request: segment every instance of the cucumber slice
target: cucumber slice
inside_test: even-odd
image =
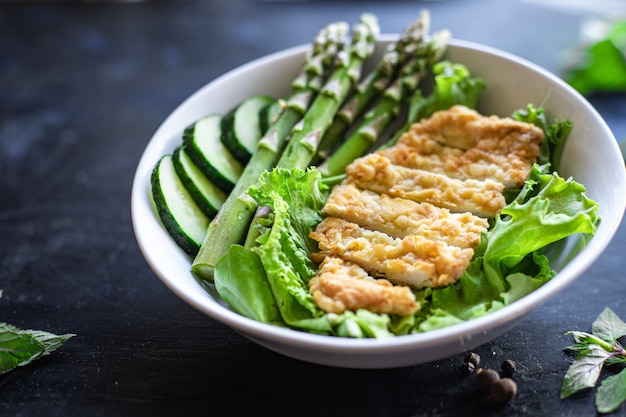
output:
[[[245,100],[223,118],[222,125],[222,134],[221,139],[224,145],[232,154],[236,158],[243,164],[247,163],[256,150],[263,133],[262,128],[262,119],[266,117],[265,108],[275,102],[273,98],[263,95],[257,95]]]
[[[183,143],[189,156],[197,167],[219,188],[226,193],[230,193],[243,170],[242,164],[236,160],[226,147],[225,148],[220,139],[221,135],[221,126],[222,116],[215,114],[204,117],[185,129],[183,136]]]
[[[196,255],[205,236],[210,220],[195,203],[176,174],[171,155],[167,154],[162,157],[153,170],[151,177],[151,186],[152,198],[160,218],[166,230],[176,243],[180,247],[190,256]]]
[[[188,155],[184,146],[176,148],[172,156],[173,165],[176,173],[183,185],[187,190],[194,201],[207,217],[212,219],[217,213],[219,209],[226,199],[227,195],[208,179],[193,162]]]
[[[283,106],[279,100],[275,100],[267,106],[262,110],[261,115],[260,121],[262,134],[264,134],[268,131],[270,126],[278,119],[283,110]]]

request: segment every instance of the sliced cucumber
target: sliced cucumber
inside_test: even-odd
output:
[[[180,180],[194,201],[207,217],[212,219],[217,213],[219,209],[226,199],[227,195],[208,179],[193,162],[187,154],[185,146],[181,146],[176,149],[172,155],[172,159],[175,171]]]
[[[261,130],[264,135],[267,132],[269,128],[279,117],[283,110],[283,106],[280,100],[274,100],[272,103],[264,108],[261,113],[260,124]]]
[[[236,160],[227,148],[221,143],[221,126],[222,116],[215,114],[204,117],[185,129],[183,136],[183,142],[186,148],[187,153],[197,167],[219,188],[226,193],[231,192],[243,169],[242,164]]]
[[[264,95],[257,95],[245,100],[223,118],[222,125],[222,141],[224,145],[232,154],[236,158],[242,163],[247,163],[251,157],[256,151],[259,141],[263,134],[262,127],[262,119],[267,117],[264,109],[276,101],[272,98]]]
[[[151,176],[151,185],[152,197],[159,216],[166,230],[176,243],[180,247],[190,256],[196,255],[205,236],[210,220],[195,203],[176,174],[171,155],[167,154],[161,158],[155,167]]]

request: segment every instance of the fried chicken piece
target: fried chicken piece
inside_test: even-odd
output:
[[[343,183],[334,187],[323,209],[323,214],[327,216],[341,218],[371,230],[377,230],[398,238],[402,238],[412,234],[420,235],[430,239],[441,240],[450,245],[466,248],[474,248],[478,245],[482,233],[488,229],[488,221],[470,213],[451,213],[448,209],[437,207],[428,203],[418,203],[414,201],[382,194],[367,190],[363,190],[351,183]]]
[[[485,116],[463,105],[455,105],[449,109],[436,112],[429,118],[412,125],[410,130],[412,135],[424,135],[431,138],[444,145],[464,149],[476,148],[492,154],[505,155],[515,154],[529,161],[533,161],[539,156],[539,145],[544,139],[543,131],[535,125],[515,120],[509,117],[501,118],[495,115]]]
[[[462,180],[451,178],[443,174],[432,173],[424,170],[408,168],[393,164],[389,159],[378,153],[373,153],[356,160],[347,167],[346,172],[347,176],[346,181],[351,182],[362,188],[394,197],[406,198],[416,202],[424,202],[448,209],[453,212],[469,212],[482,217],[493,217],[507,204],[502,193],[505,187],[502,183],[488,179],[483,181],[470,179]]]
[[[333,256],[327,256],[321,264],[316,275],[309,282],[310,290],[316,305],[326,312],[340,314],[346,311],[356,311],[360,309],[366,309],[375,313],[405,315],[413,314],[418,311],[420,306],[410,288],[406,286],[396,286],[385,279],[375,279],[368,275],[366,271],[357,265]]]
[[[470,179],[485,180],[489,179],[503,183],[508,188],[521,187],[528,177],[535,158],[520,157],[517,153],[502,155],[485,151],[476,147],[465,150],[443,145],[425,134],[416,134],[412,130],[402,135],[397,144],[379,152],[394,164],[410,168],[420,169],[435,173],[444,174],[450,177],[463,180]]]
[[[401,239],[392,237],[384,233],[365,229],[354,223],[334,217],[326,217],[309,236],[317,242],[321,255],[328,256],[333,255],[357,264],[374,277],[383,277],[396,284],[407,285],[417,289],[428,287],[444,286],[457,281],[467,267],[474,253],[473,249],[451,246],[441,241],[433,240],[417,235],[409,235]]]

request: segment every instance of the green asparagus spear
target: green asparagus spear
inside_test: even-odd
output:
[[[389,44],[383,56],[376,67],[356,86],[354,94],[340,109],[329,128],[324,135],[318,147],[316,158],[313,163],[318,164],[327,159],[330,153],[356,119],[361,115],[374,98],[384,91],[398,74],[400,68],[404,65],[414,56],[428,31],[430,26],[430,16],[427,10],[423,10],[417,20],[407,27],[398,40]]]
[[[259,143],[258,148],[246,166],[234,188],[209,225],[204,241],[192,264],[192,273],[198,278],[212,282],[214,269],[217,262],[233,243],[240,243],[244,238],[257,205],[246,193],[247,189],[257,181],[263,171],[270,169],[274,166],[294,125],[300,120],[324,82],[324,77],[331,71],[337,56],[342,50],[348,34],[349,26],[346,22],[336,22],[328,25],[319,32],[314,41],[311,49],[305,60],[300,74],[292,83],[292,92],[290,98],[282,104],[283,109]]]
[[[447,109],[456,104],[461,104],[474,109],[478,99],[485,86],[484,81],[480,78],[471,76],[469,71],[464,65],[447,61],[440,61],[433,67],[434,79],[434,89],[428,96],[424,96],[418,91],[410,98],[408,106],[408,115],[404,125],[385,143],[380,148],[386,148],[394,145],[403,134],[410,129],[410,126],[424,118],[430,117],[435,111]]]
[[[440,60],[446,49],[450,35],[449,31],[444,30],[434,34],[429,42],[422,45],[416,57],[403,67],[400,75],[385,91],[382,98],[373,109],[368,112],[361,123],[351,136],[323,163],[318,168],[325,177],[342,174],[348,164],[368,151],[387,127],[398,115],[402,105],[418,88],[420,82],[436,62]]]
[[[297,168],[305,169],[310,164],[317,150],[318,145],[323,135],[330,125],[340,106],[351,90],[361,77],[364,63],[371,55],[375,47],[375,42],[380,30],[377,17],[366,12],[352,30],[352,40],[350,45],[316,98],[300,122],[295,126],[288,144],[277,163],[277,167],[290,169]]]

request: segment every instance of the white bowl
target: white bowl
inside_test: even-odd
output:
[[[452,40],[445,58],[468,66],[473,76],[481,76],[488,84],[479,101],[479,110],[486,114],[510,115],[514,111],[531,103],[545,108],[550,119],[570,119],[574,126],[564,151],[560,173],[564,177],[571,176],[586,186],[588,196],[599,203],[599,214],[602,219],[596,234],[580,253],[575,254],[573,245],[566,246],[559,257],[558,274],[541,288],[498,311],[464,323],[425,333],[385,339],[352,339],[316,335],[277,327],[253,321],[230,310],[226,304],[203,289],[190,273],[190,260],[171,240],[154,213],[149,197],[150,174],[155,164],[162,155],[170,152],[180,143],[182,130],[196,120],[210,113],[223,113],[247,97],[261,93],[284,97],[288,94],[291,81],[299,71],[308,45],[299,46],[269,55],[235,69],[207,84],[181,104],[160,126],[146,148],[137,169],[132,192],[132,221],[139,247],[154,272],[170,289],[189,304],[262,346],[287,356],[314,363],[349,368],[386,368],[412,365],[445,358],[479,346],[511,329],[533,310],[570,284],[597,259],[613,237],[621,221],[626,203],[626,184],[624,164],[614,136],[599,114],[583,97],[554,75],[531,63],[505,52],[471,42]],[[398,35],[383,35],[378,43],[377,54]],[[568,263],[569,255],[576,255]]]

